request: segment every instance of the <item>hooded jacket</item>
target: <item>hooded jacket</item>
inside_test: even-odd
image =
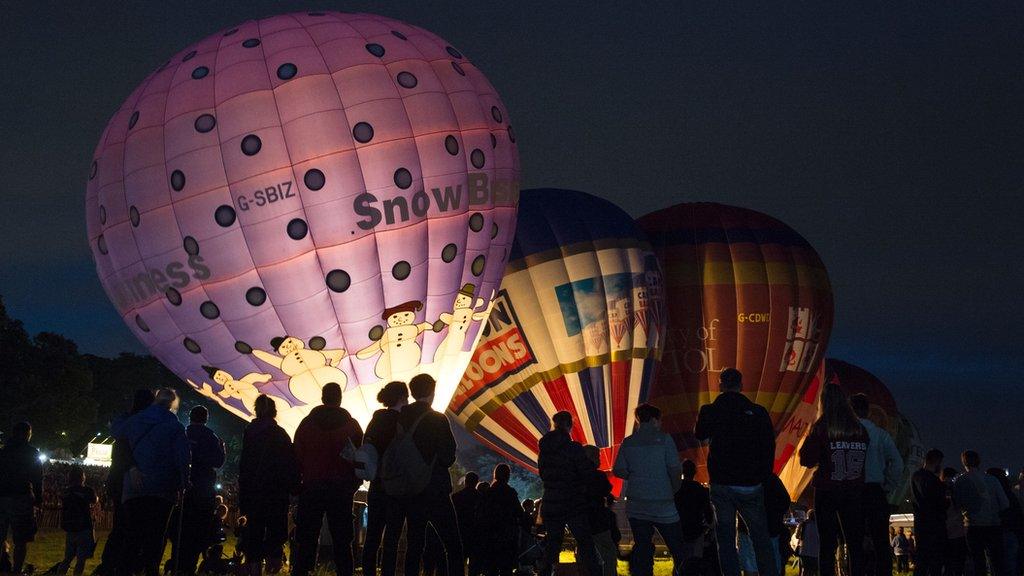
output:
[[[184,427],[167,407],[154,404],[122,421],[116,422],[111,431],[117,440],[127,442],[132,460],[141,473],[142,481],[138,487],[132,482],[131,474],[125,474],[122,497],[124,501],[145,496],[154,496],[174,501],[177,493],[188,485],[190,453]]]
[[[36,506],[41,506],[43,494],[42,487],[42,464],[39,459],[39,451],[27,442],[19,438],[11,438],[0,451],[0,497],[27,497],[32,499]]]
[[[694,433],[697,440],[709,442],[708,468],[711,483],[732,486],[756,486],[762,484],[772,472],[775,448],[775,434],[769,415],[763,407],[751,401],[740,392],[727,391],[720,394],[712,404],[701,406]]]
[[[216,494],[217,470],[224,465],[226,457],[226,450],[223,441],[209,428],[204,424],[189,424],[185,431],[189,444],[191,459],[190,494],[200,498],[213,498]]]
[[[680,521],[675,505],[674,497],[682,471],[676,447],[671,437],[649,423],[639,425],[635,432],[623,440],[612,470],[616,476],[626,481],[624,492],[628,517],[662,523],[672,523]]]
[[[292,442],[285,430],[278,425],[273,418],[264,417],[253,420],[245,429],[239,464],[239,507],[244,514],[264,505],[276,503],[288,503],[290,494],[299,487],[299,471]]]
[[[300,423],[295,433],[294,450],[302,478],[303,490],[320,484],[341,484],[346,489],[355,490],[361,483],[355,475],[353,463],[342,458],[342,452],[350,444],[354,447],[361,446],[363,433],[357,421],[353,419],[348,411],[338,406],[321,405],[314,408]]]
[[[543,483],[542,515],[547,518],[563,518],[586,512],[587,505],[585,488],[588,474],[594,469],[594,465],[586,456],[582,446],[571,439],[568,433],[558,429],[547,432],[539,441],[538,470]]]

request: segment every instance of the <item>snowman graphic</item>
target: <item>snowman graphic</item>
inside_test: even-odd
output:
[[[236,380],[229,372],[216,367],[203,365],[202,369],[209,375],[211,379],[223,388],[216,394],[222,399],[239,399],[249,414],[255,414],[255,401],[261,393],[255,384],[269,382],[272,378],[271,374],[257,373],[250,373]],[[289,403],[281,398],[267,394],[274,402],[279,413],[289,408]]]
[[[409,301],[383,311],[382,318],[388,323],[380,338],[365,348],[356,353],[356,357],[363,360],[368,359],[379,353],[380,355],[375,365],[375,373],[381,380],[393,380],[398,375],[416,368],[420,362],[422,350],[416,340],[422,332],[433,327],[432,323],[424,322],[415,325],[415,313],[423,308],[421,301]]]
[[[470,322],[484,320],[488,315],[489,311],[487,307],[479,311],[475,311],[486,303],[482,298],[477,298],[474,306],[474,297],[475,285],[471,283],[465,283],[457,294],[453,304],[453,312],[440,314],[439,321],[448,326],[448,332],[437,349],[445,355],[456,354],[462,351]]]
[[[347,376],[337,365],[347,355],[344,349],[307,349],[302,341],[297,338],[288,335],[281,337],[276,337],[271,340],[271,346],[277,354],[255,349],[251,353],[265,363],[275,367],[289,377],[289,391],[299,400],[308,405],[320,404],[322,387],[328,383],[335,382],[344,390],[347,383]]]

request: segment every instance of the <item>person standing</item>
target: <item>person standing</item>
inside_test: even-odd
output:
[[[675,571],[682,568],[685,558],[679,514],[675,506],[674,496],[681,484],[681,466],[676,448],[671,436],[661,431],[661,412],[657,407],[645,403],[635,408],[636,429],[622,441],[612,472],[625,481],[623,493],[626,501],[626,513],[634,538],[630,572],[638,576],[649,576],[653,575],[654,531],[658,531],[672,555]]]
[[[565,410],[552,415],[552,430],[546,433],[539,441],[538,467],[543,486],[543,496],[540,509],[545,534],[544,551],[540,572],[541,576],[550,576],[558,559],[566,527],[570,530],[577,544],[577,562],[582,561],[587,576],[602,576],[602,565],[594,543],[589,522],[584,487],[593,465],[586,457],[582,446],[571,438],[573,423],[572,415]]]
[[[364,575],[375,575],[377,571],[378,552],[386,533],[391,539],[385,541],[381,569],[383,576],[393,576],[397,561],[398,541],[403,525],[387,526],[389,499],[384,489],[379,473],[370,482],[367,494],[367,523],[361,560]],[[368,424],[362,443],[372,445],[378,457],[378,462],[395,437],[401,410],[408,404],[408,388],[404,382],[392,381],[385,385],[377,395],[377,401],[385,407],[375,411]]]
[[[477,513],[481,499],[481,495],[476,486],[480,482],[478,473],[470,471],[465,474],[462,480],[463,488],[452,495],[452,500],[455,511],[464,553],[468,560],[470,575],[477,575],[481,573],[480,567],[481,553],[477,545],[479,535],[476,527]]]
[[[226,454],[224,442],[206,425],[210,414],[203,405],[197,405],[189,411],[190,424],[186,429],[191,458],[189,487],[185,491],[180,510],[181,518],[181,531],[172,536],[172,566],[176,566],[178,572],[187,575],[194,574],[200,555],[214,540],[214,522],[217,470],[224,465]]]
[[[61,527],[66,533],[64,558],[57,573],[65,575],[73,560],[75,561],[74,576],[82,576],[87,559],[92,557],[96,545],[93,527],[92,508],[99,501],[93,489],[85,485],[85,473],[81,466],[73,466],[68,473],[67,480],[68,486],[62,497]]]
[[[909,572],[909,558],[910,542],[906,534],[904,527],[899,527],[896,534],[892,539],[890,543],[891,548],[896,560],[896,570],[901,573]]]
[[[972,562],[975,576],[983,576],[989,573],[989,563],[993,574],[1002,574],[1005,563],[1005,552],[1001,524],[1000,513],[1008,507],[1008,501],[998,481],[980,470],[981,461],[979,453],[968,449],[960,456],[965,471],[957,477],[952,486],[952,502],[963,515],[968,552]]]
[[[856,543],[847,547],[849,563],[849,576],[863,576],[865,572],[863,546],[855,545],[864,539],[864,522],[861,504],[869,439],[867,432],[855,414],[844,392],[836,384],[827,384],[823,390],[821,415],[813,425],[799,451],[800,465],[815,469],[812,482],[819,539],[819,573],[823,576],[834,576],[836,552],[841,529],[845,542]]]
[[[784,573],[784,565],[789,556],[790,552],[788,541],[784,541],[784,536],[789,534],[785,526],[784,519],[791,506],[791,502],[789,494],[780,478],[773,472],[765,482],[765,501],[768,531],[771,541],[774,555],[775,566],[779,574]],[[783,555],[783,546],[786,551]]]
[[[862,503],[866,532],[873,545],[875,563],[874,570],[875,576],[889,576],[892,572],[892,559],[888,535],[890,511],[889,497],[900,486],[903,470],[903,461],[890,434],[869,419],[870,403],[866,394],[856,394],[850,397],[850,403],[855,413],[866,430],[869,438]]]
[[[39,451],[31,445],[32,427],[28,422],[19,422],[13,426],[11,434],[0,452],[0,545],[5,542],[10,531],[13,548],[11,559],[12,565],[12,573],[19,574],[24,566],[28,545],[33,541],[37,530],[35,509],[41,508],[43,495],[43,474]]]
[[[949,505],[946,488],[939,478],[943,457],[942,452],[934,448],[926,453],[922,467],[911,476],[911,497],[914,514],[914,533],[917,539],[917,553],[914,576],[942,576],[943,562],[943,553],[947,538],[946,527],[946,512]]]
[[[164,547],[164,539],[173,506],[189,482],[190,458],[189,447],[184,428],[176,416],[179,401],[174,389],[162,388],[157,391],[152,405],[127,419],[111,427],[116,440],[127,442],[131,464],[125,475],[123,490],[124,511],[127,517],[127,535],[118,569],[119,574],[134,574],[141,571],[148,576],[157,576]]]
[[[731,543],[736,541],[737,514],[747,526],[756,556],[759,573],[763,576],[777,576],[767,525],[763,485],[772,472],[775,448],[775,435],[767,410],[748,399],[742,392],[742,374],[734,368],[726,368],[720,375],[721,394],[710,405],[701,406],[694,432],[696,440],[709,443],[708,467],[710,479],[710,494],[716,517],[715,527],[717,542],[726,544],[717,546],[722,576],[739,576],[740,564],[737,549]]]
[[[276,423],[277,407],[273,399],[261,393],[254,402],[255,419],[246,426],[243,436],[241,453],[239,461],[238,494],[239,511],[245,518],[244,539],[240,539],[240,547],[245,557],[245,566],[249,575],[260,576],[264,560],[271,567],[280,567],[284,559],[278,557],[288,537],[288,518],[289,496],[298,490],[300,479],[299,470],[292,442],[286,431]]]
[[[485,497],[481,499],[477,514],[477,528],[479,532],[481,549],[486,550],[489,558],[484,573],[488,576],[512,576],[518,556],[518,531],[521,520],[522,510],[517,491],[509,485],[511,470],[508,464],[501,463],[495,466],[492,481]]]
[[[593,466],[585,485],[585,489],[587,501],[588,521],[598,554],[600,558],[605,576],[615,576],[617,569],[618,547],[612,531],[616,528],[614,514],[608,507],[608,501],[612,496],[612,486],[606,474],[599,470],[600,462],[600,449],[593,445],[586,445],[583,451]]]
[[[1010,485],[1007,473],[1004,469],[996,468],[989,468],[986,473],[998,481],[1006,497],[1008,506],[1000,512],[1001,525],[1003,533],[1005,562],[1004,573],[1008,576],[1018,576],[1020,570],[1019,563],[1019,543],[1024,531],[1024,512]]]
[[[680,517],[680,522],[683,541],[683,551],[684,559],[682,574],[689,576],[696,573],[694,565],[702,558],[704,546],[704,540],[708,527],[713,525],[714,515],[710,500],[710,495],[708,489],[694,479],[697,472],[697,466],[692,460],[686,459],[681,462],[682,476],[682,481],[674,497],[675,506]]]
[[[946,533],[947,537],[943,557],[943,576],[963,576],[965,572],[967,554],[966,531],[961,513],[957,510],[948,510],[946,516]],[[940,479],[944,486],[946,498],[951,499],[952,484],[958,475],[957,469],[950,467],[946,467],[941,470]]]

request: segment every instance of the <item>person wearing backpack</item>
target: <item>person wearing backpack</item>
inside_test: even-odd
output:
[[[293,573],[297,576],[307,576],[314,568],[322,523],[325,515],[331,537],[336,572],[340,576],[349,576],[353,573],[352,542],[354,534],[353,519],[353,497],[361,482],[356,476],[353,462],[344,458],[342,454],[362,444],[363,432],[359,424],[341,405],[342,392],[339,384],[331,382],[322,387],[322,405],[314,408],[300,423],[295,433],[294,448],[302,481],[295,520],[296,540]]]
[[[385,534],[391,537],[384,546],[381,572],[386,576],[393,576],[397,559],[398,542],[402,529],[402,525],[392,526],[387,525],[389,498],[385,491],[379,474],[372,474],[367,495],[367,523],[361,561],[364,575],[376,575],[378,552],[381,546],[382,538]],[[379,465],[380,455],[385,453],[395,436],[401,411],[408,403],[408,388],[404,382],[394,381],[384,386],[378,394],[377,399],[385,408],[375,411],[367,426],[361,449],[365,452],[373,454],[376,458],[375,462]],[[375,459],[371,455],[368,460]]]
[[[244,554],[247,575],[260,576],[264,559],[269,566],[283,564],[283,558],[274,558],[282,549],[288,537],[288,517],[289,497],[299,486],[298,467],[292,442],[286,431],[276,423],[277,408],[272,398],[261,394],[254,402],[255,419],[245,427],[239,464],[238,493],[239,512],[245,519],[245,538],[239,538],[239,547]]]
[[[217,470],[224,465],[226,458],[225,444],[206,424],[209,418],[209,410],[200,404],[190,410],[186,436],[189,442],[191,461],[190,481],[178,511],[182,525],[178,533],[171,535],[172,557],[169,561],[181,574],[194,574],[201,554],[215,541],[214,516],[216,505]]]
[[[451,498],[452,486],[448,468],[455,462],[456,444],[448,418],[430,407],[434,399],[435,380],[428,374],[420,374],[410,379],[409,388],[414,402],[402,409],[399,420],[399,428],[395,438],[383,456],[380,471],[386,492],[395,500],[388,510],[388,526],[400,526],[403,520],[407,522],[407,548],[405,564],[405,575],[419,574],[425,543],[427,523],[432,525],[445,549],[447,560],[447,576],[465,575],[464,556],[455,512]]]

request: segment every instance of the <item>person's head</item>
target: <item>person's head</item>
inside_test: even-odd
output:
[[[922,467],[935,473],[938,474],[941,469],[942,462],[944,457],[943,453],[937,449],[930,449],[925,455]]]
[[[76,465],[70,468],[67,477],[68,484],[72,486],[80,486],[84,485],[85,479],[84,469],[80,466]]]
[[[597,446],[591,445],[585,445],[584,448],[584,453],[588,460],[596,467],[600,467],[600,450]]]
[[[468,488],[472,489],[476,487],[479,482],[479,475],[475,472],[467,472],[463,478],[463,485]]]
[[[26,421],[16,423],[12,428],[11,435],[12,440],[17,440],[23,442],[30,442],[32,435],[32,428],[30,423]]]
[[[738,370],[734,368],[726,368],[720,375],[720,390],[723,392],[739,392],[742,388],[742,373]]]
[[[660,409],[653,405],[646,403],[638,405],[635,411],[635,418],[639,424],[651,426],[656,429],[660,429],[661,421],[661,413]]]
[[[377,401],[387,408],[399,409],[408,403],[409,390],[406,384],[400,381],[393,381],[386,384],[377,394]]]
[[[490,485],[486,482],[482,481],[478,483],[476,488],[478,492],[485,492],[490,489]]]
[[[980,455],[976,451],[970,450],[965,450],[961,456],[961,461],[965,469],[978,469],[981,465]]]
[[[208,422],[209,412],[205,406],[200,405],[196,405],[189,411],[189,419],[191,424],[205,424]]]
[[[682,468],[682,477],[687,480],[692,480],[695,478],[697,471],[697,466],[695,462],[689,459],[684,459],[681,464]]]
[[[903,527],[899,527],[898,529],[898,533],[902,535],[905,535],[905,528]]]
[[[527,498],[522,501],[522,507],[525,513],[532,514],[536,507],[534,500]]]
[[[868,418],[870,410],[870,403],[866,394],[860,393],[851,396],[850,401],[851,407],[858,418]]]
[[[169,388],[160,388],[156,393],[154,403],[155,404],[174,413],[177,413],[179,402],[178,396],[174,390]]]
[[[428,374],[418,374],[411,379],[409,383],[409,389],[412,397],[417,401],[422,401],[432,403],[435,391],[436,382],[434,378]]]
[[[957,477],[958,472],[955,468],[951,467],[946,467],[941,470],[940,477],[941,481],[946,482],[951,481]]]
[[[820,420],[826,426],[827,434],[830,439],[846,438],[858,435],[863,433],[863,427],[853,410],[845,393],[837,384],[829,383],[823,388],[821,400],[821,413]]]
[[[334,382],[329,382],[323,386],[321,396],[323,406],[340,407],[341,403],[342,393],[340,385]]]
[[[277,414],[277,410],[276,403],[268,396],[264,394],[260,394],[256,399],[254,405],[254,410],[256,418],[275,418]]]
[[[567,433],[570,432],[573,426],[573,419],[571,413],[567,411],[559,411],[552,416],[552,428],[555,430],[559,430]]]
[[[493,471],[493,477],[494,481],[500,484],[508,484],[511,474],[511,470],[509,464],[501,463],[496,465]]]
[[[148,388],[134,390],[130,412],[133,414],[139,412],[152,405],[155,400],[155,394],[153,390]]]
[[[275,337],[271,339],[271,347],[281,356],[287,356],[305,348],[305,346],[303,342],[297,338],[285,335],[285,336]]]

